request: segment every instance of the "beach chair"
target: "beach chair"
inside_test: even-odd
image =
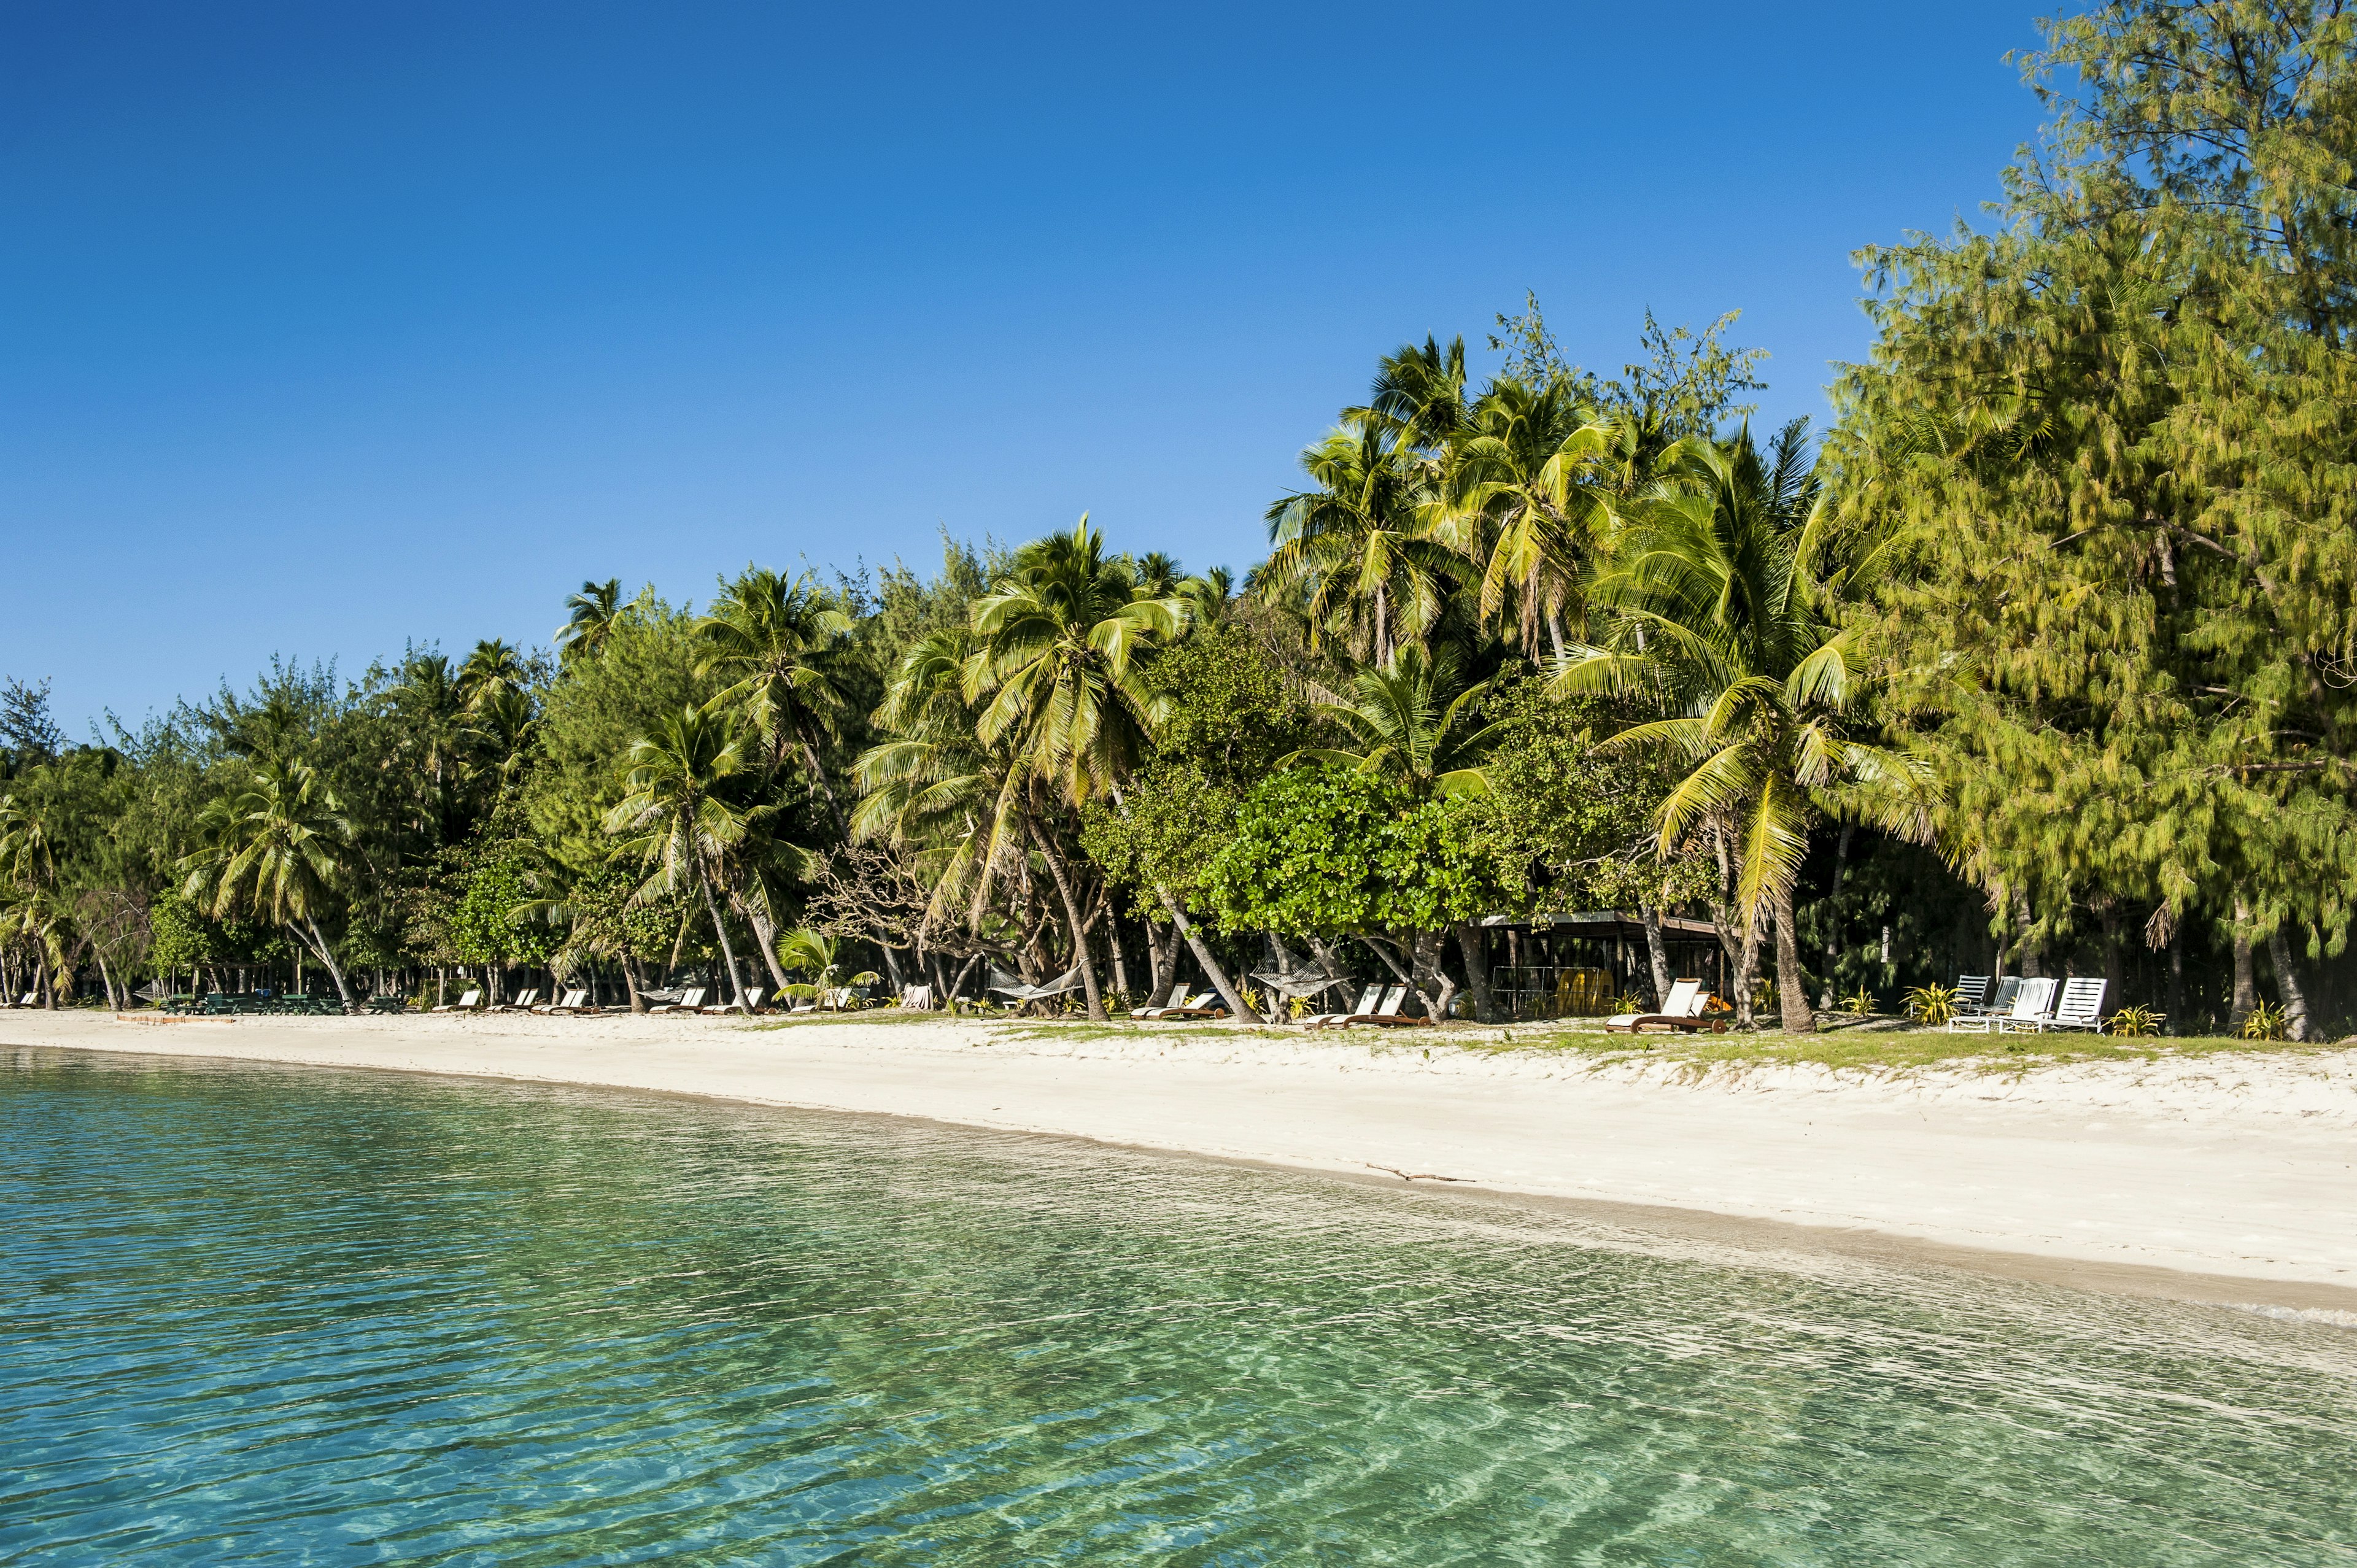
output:
[[[1710,1027],[1702,1018],[1711,998],[1699,979],[1681,979],[1674,982],[1659,1013],[1618,1015],[1606,1019],[1603,1026],[1607,1031],[1624,1030],[1633,1035],[1651,1026],[1673,1029]]]
[[[486,1010],[496,1013],[515,1012],[533,1012],[540,994],[539,988],[526,988],[511,1003],[497,1004]]]
[[[1986,1000],[1982,1005],[1969,1012],[1960,1011],[1953,1014],[1947,1024],[1948,1032],[1990,1033],[1995,1031],[1996,1020],[2012,1010],[2023,983],[2020,976],[2007,976],[1999,982],[1996,995]]]
[[[767,993],[763,988],[749,988],[745,992],[742,1011],[748,1015],[760,1012],[763,999]],[[709,1015],[723,1015],[739,1011],[739,1004],[734,1001],[699,1008],[700,1013]]]
[[[1157,1010],[1155,1016],[1161,1019],[1171,1020],[1222,1018],[1229,1016],[1229,1011],[1218,999],[1215,992],[1206,991],[1192,995],[1183,1006],[1170,1007]]]
[[[2063,981],[2058,995],[2050,991],[2050,1004],[2027,1017],[2010,1016],[2000,1021],[1999,1032],[2044,1032],[2048,1030],[2083,1030],[2101,1032],[2102,1011],[2108,983],[2104,978],[2074,977]],[[2050,988],[2055,983],[2050,981],[2043,983]]]
[[[1991,977],[1965,975],[1959,978],[1954,988],[1954,996],[1951,1008],[1951,1017],[1978,1015],[1986,1010]]]
[[[1300,1021],[1305,1026],[1322,1027],[1356,1016],[1374,1013],[1383,992],[1380,983],[1365,987],[1355,1008],[1342,1012],[1308,1015]]]
[[[1992,1019],[1995,1033],[2035,1032],[2050,1020],[2059,983],[2048,978],[2023,979],[2010,1009]]]
[[[577,1013],[585,1009],[588,993],[586,987],[564,991],[559,1001],[534,1007],[530,1010],[540,1015]]]
[[[467,990],[457,1003],[436,1005],[429,1010],[434,1013],[473,1012],[481,1001],[481,991],[478,988]]]
[[[700,1012],[709,993],[709,987],[693,987],[685,990],[678,1002],[650,1006],[648,1012],[651,1015],[666,1015],[693,1014]]]
[[[1189,1004],[1189,988],[1182,983],[1173,987],[1167,1003],[1159,1005],[1149,1004],[1130,1010],[1132,1019],[1150,1019],[1159,1017],[1168,1011],[1186,1007]]]
[[[908,1010],[935,1010],[934,987],[929,983],[906,985],[899,999],[899,1004]]]
[[[1379,1004],[1371,1007],[1362,1005],[1360,1011],[1348,1015],[1333,1015],[1317,1024],[1316,1027],[1328,1028],[1347,1026],[1353,1024],[1369,1022],[1397,1014],[1404,1003],[1408,988],[1404,985],[1395,985],[1382,993]]]
[[[1405,1009],[1408,997],[1415,993],[1413,987],[1403,986],[1394,989],[1385,1005],[1373,1012],[1347,1018],[1342,1021],[1345,1025],[1366,1025],[1383,1027],[1406,1026],[1437,1026],[1437,1020],[1432,1016],[1409,1015]]]

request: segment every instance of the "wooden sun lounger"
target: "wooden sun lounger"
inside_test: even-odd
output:
[[[1675,1032],[1725,1032],[1726,1020],[1706,1016],[1706,1010],[1712,998],[1697,979],[1680,979],[1674,983],[1660,1013],[1620,1015],[1606,1019],[1604,1026],[1607,1031],[1623,1030],[1635,1036],[1646,1028],[1657,1026]]]
[[[668,1015],[693,1014],[701,1010],[710,987],[694,987],[684,990],[679,1002],[651,1006],[647,1011],[651,1015]]]
[[[481,991],[477,988],[467,990],[457,1003],[436,1005],[430,1010],[434,1013],[474,1012],[481,1001]]]

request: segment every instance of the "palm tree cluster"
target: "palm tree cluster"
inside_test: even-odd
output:
[[[2081,85],[2053,95],[2052,157],[2008,171],[2007,228],[1873,252],[1875,349],[1838,387],[1840,418],[1822,449],[1800,422],[1756,437],[1743,405],[1760,355],[1646,318],[1641,360],[1610,380],[1566,363],[1536,306],[1499,323],[1486,377],[1459,340],[1405,345],[1301,457],[1302,485],[1265,507],[1268,555],[1242,577],[1116,544],[1089,518],[1010,551],[948,544],[936,574],[738,571],[699,609],[594,579],[567,599],[549,652],[488,639],[459,657],[416,647],[354,679],[296,666],[74,746],[48,719],[44,688],[0,687],[0,980],[15,1001],[267,983],[418,996],[471,971],[496,994],[514,971],[577,977],[634,998],[694,981],[730,996],[853,973],[945,996],[1072,996],[1096,1018],[1199,978],[1241,1019],[1369,973],[1415,991],[1429,1012],[1492,1013],[1491,929],[1610,910],[1644,928],[1654,990],[1670,986],[1663,930],[1716,936],[1735,1014],[1807,1029],[1833,994],[1944,981],[1959,970],[2101,965],[2120,1002],[2162,1000],[2174,1026],[2253,1013],[2263,972],[2295,1034],[2336,999],[2320,983],[2357,913],[2357,435],[2347,119],[2308,111],[2357,74],[2347,28],[2300,0],[2227,6],[2126,0],[2056,25],[2032,71]],[[2317,83],[2288,106],[2266,82]]]

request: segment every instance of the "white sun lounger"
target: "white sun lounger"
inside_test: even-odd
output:
[[[434,1013],[471,1012],[476,1009],[481,999],[481,991],[478,988],[467,990],[457,1003],[440,1004],[429,1010]]]

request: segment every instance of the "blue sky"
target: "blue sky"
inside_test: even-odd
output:
[[[1295,481],[1294,458],[1403,339],[1482,332],[1534,288],[1568,354],[1616,370],[1649,306],[1667,324],[1743,310],[1734,338],[1771,350],[1761,417],[1823,413],[1827,362],[1865,351],[1853,249],[1976,215],[2039,112],[2004,53],[2036,42],[2031,0],[1935,4],[855,7],[710,3],[319,5],[24,0],[0,12],[0,673],[50,679],[70,729],[110,707],[131,719],[285,655],[360,668],[406,641],[544,640],[582,579],[612,575],[697,600],[737,565],[936,561],[938,532],[1021,540],[1092,511],[1117,544],[1243,567],[1263,553],[1262,508]]]

